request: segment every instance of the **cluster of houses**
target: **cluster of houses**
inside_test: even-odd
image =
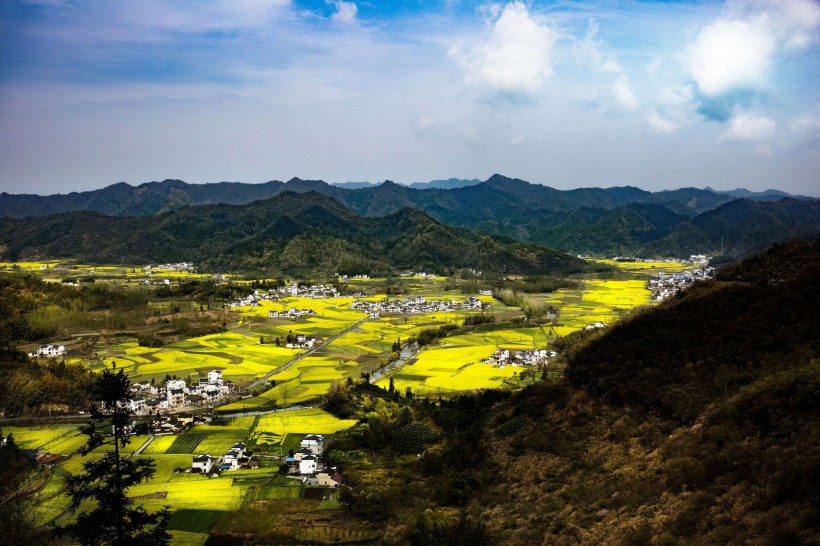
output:
[[[266,293],[255,289],[254,292],[245,297],[236,300],[227,305],[231,308],[251,306],[258,306],[260,301],[265,300],[274,301],[278,301],[279,297],[274,290],[270,290]]]
[[[386,299],[381,301],[370,301],[356,300],[351,305],[351,309],[359,310],[369,314],[371,318],[378,318],[380,313],[415,314],[438,312],[449,312],[461,310],[483,310],[490,306],[473,296],[462,302],[452,300],[448,302],[437,300],[427,300],[422,295],[414,298],[390,301]]]
[[[285,347],[289,349],[300,348],[305,348],[309,349],[322,342],[323,338],[317,336],[309,335],[297,334],[292,341],[286,343]]]
[[[520,350],[513,353],[507,349],[498,349],[484,361],[502,368],[508,365],[517,366],[536,366],[542,364],[546,364],[549,360],[558,356],[557,352],[545,349],[534,349]]]
[[[341,275],[337,273],[334,273],[333,277],[337,277],[340,280],[346,280],[350,279],[357,280],[366,280],[370,277],[366,274],[360,274],[354,275],[350,277],[346,274]]]
[[[55,358],[64,356],[66,352],[64,345],[58,345],[42,344],[34,351],[27,355],[31,358],[43,357],[46,358]]]
[[[423,272],[405,272],[400,274],[401,277],[417,277],[423,279],[433,278],[436,277],[436,274]]]
[[[336,288],[332,286],[326,286],[322,284],[318,284],[309,286],[304,285],[300,286],[296,283],[293,283],[279,288],[277,292],[292,296],[297,296],[318,299],[336,298],[340,297],[340,294]]]
[[[147,381],[132,384],[131,390],[134,395],[128,402],[128,409],[136,413],[142,413],[152,410],[166,409],[183,406],[213,404],[225,396],[229,395],[234,389],[232,382],[223,380],[221,370],[212,370],[203,378],[193,385],[188,385],[185,380],[177,379],[170,379],[163,385],[156,386]]]
[[[694,270],[678,272],[667,274],[663,272],[651,276],[648,285],[648,287],[652,294],[652,301],[659,302],[669,297],[673,296],[686,287],[697,281],[711,279],[714,275],[714,268],[710,267],[703,267]]]
[[[286,311],[281,311],[273,310],[268,313],[268,318],[286,318],[293,319],[297,318],[301,316],[310,315],[316,315],[315,311],[308,309],[297,309],[294,307],[292,307]]]
[[[157,265],[148,265],[143,267],[143,271],[150,274],[153,269],[169,270],[182,271],[187,271],[192,272],[194,268],[194,262],[178,262],[176,263],[169,263]]]
[[[230,308],[249,306],[257,306],[261,300],[279,301],[280,296],[289,297],[303,297],[317,299],[339,298],[340,294],[336,288],[332,286],[327,286],[320,284],[308,286],[295,284],[295,282],[276,289],[271,289],[266,292],[257,290],[245,297],[237,299],[229,304]],[[292,316],[286,313],[278,312],[280,317],[285,316],[289,318],[294,318],[299,315]],[[312,313],[312,311],[306,310],[300,310],[304,312]]]
[[[309,434],[302,439],[299,449],[291,454],[286,459],[286,463],[290,466],[302,477],[303,483],[312,486],[337,487],[342,483],[343,477],[335,468],[325,469],[319,459],[325,447],[323,435]],[[258,468],[259,464],[253,453],[248,451],[245,442],[236,442],[222,457],[214,457],[208,454],[201,454],[192,457],[191,473],[211,474],[216,471],[229,471]]]
[[[258,460],[254,458],[252,452],[247,451],[247,445],[243,442],[237,442],[221,457],[214,457],[209,454],[201,454],[192,457],[191,473],[211,474],[216,469],[223,471],[228,470],[249,469],[258,468],[259,464]]]

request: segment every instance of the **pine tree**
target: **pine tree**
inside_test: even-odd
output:
[[[100,545],[131,546],[160,546],[169,544],[171,538],[167,531],[170,513],[167,507],[158,512],[149,513],[142,507],[134,507],[126,494],[127,489],[151,478],[155,471],[154,461],[150,459],[131,459],[121,456],[120,449],[131,443],[126,431],[132,414],[126,403],[131,399],[128,376],[120,369],[119,371],[105,370],[92,386],[92,398],[100,404],[92,405],[90,423],[81,430],[89,437],[86,445],[80,450],[83,456],[104,445],[112,447],[102,458],[84,463],[82,473],[68,478],[67,489],[72,501],[70,509],[75,513],[82,504],[84,510],[77,515],[76,522],[54,529],[57,537],[73,537],[83,546]],[[109,423],[111,435],[104,434]]]

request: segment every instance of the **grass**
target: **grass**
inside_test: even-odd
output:
[[[222,516],[224,512],[216,510],[183,509],[175,511],[169,523],[169,529],[173,530],[197,533],[201,533],[206,531]]]

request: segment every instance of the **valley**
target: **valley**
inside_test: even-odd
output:
[[[125,450],[137,459],[151,457],[158,467],[154,478],[130,491],[136,503],[149,509],[172,508],[172,544],[204,544],[212,533],[233,532],[245,512],[273,502],[280,514],[253,532],[278,534],[295,519],[307,526],[290,538],[309,536],[325,542],[373,540],[383,533],[374,525],[310,525],[315,517],[344,513],[338,490],[306,487],[299,476],[283,477],[281,468],[287,455],[309,433],[340,437],[332,443],[327,460],[351,470],[377,464],[367,453],[375,440],[359,440],[364,422],[356,409],[345,419],[319,409],[345,389],[369,387],[394,404],[430,403],[488,389],[514,392],[539,382],[559,380],[565,365],[551,349],[565,336],[598,325],[611,325],[636,308],[650,304],[649,277],[659,271],[682,271],[696,264],[671,262],[607,262],[606,279],[587,273],[556,283],[550,292],[532,292],[547,282],[540,278],[513,277],[502,282],[411,273],[396,278],[330,278],[320,290],[292,280],[242,278],[239,274],[197,274],[192,264],[139,267],[92,265],[57,260],[0,264],[0,272],[37,278],[45,299],[50,291],[75,294],[93,290],[142,297],[119,321],[111,319],[121,302],[80,317],[69,312],[80,304],[63,294],[62,304],[35,304],[27,318],[40,328],[50,328],[49,345],[63,348],[60,364],[93,371],[123,370],[138,389],[137,421],[147,423],[164,414],[182,422],[202,413],[215,420],[166,437],[142,429]],[[60,464],[48,467],[37,487],[36,519],[38,527],[71,521],[65,489],[65,478],[79,471],[85,459],[78,452],[85,439],[71,423],[56,417],[83,407],[46,402],[17,410],[30,424],[3,423],[2,429],[21,448],[55,456]],[[260,468],[223,473],[218,479],[190,475],[191,457],[199,453],[221,454],[237,441],[245,443]],[[418,449],[442,438],[436,427],[413,425],[407,444]],[[194,394],[214,369],[229,388],[213,398]],[[185,386],[185,397],[172,401],[162,386],[180,379]],[[194,326],[220,331],[192,337],[183,335]],[[392,312],[362,311],[371,303],[388,310],[390,301],[398,303]],[[430,302],[422,312],[401,302]],[[376,407],[391,422],[394,410],[380,409]],[[19,348],[34,351],[38,344],[23,345]],[[517,352],[532,360],[514,359]]]

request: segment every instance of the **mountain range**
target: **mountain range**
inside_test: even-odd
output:
[[[185,206],[176,210],[152,216],[113,217],[87,211],[32,218],[0,220],[0,244],[6,259],[37,258],[73,258],[94,263],[136,263],[190,260],[207,269],[231,270],[257,268],[297,275],[321,273],[385,273],[400,269],[436,271],[471,268],[522,273],[566,272],[579,271],[588,266],[583,260],[545,248],[504,238],[478,234],[472,231],[439,223],[418,209],[404,208],[383,216],[366,218],[351,211],[331,197],[314,192],[300,193],[288,191],[271,198],[244,205],[213,205]]]
[[[451,179],[410,187],[387,181],[376,186],[361,182],[333,185],[317,180],[272,181],[257,185],[232,182],[198,185],[172,180],[148,183],[135,187],[122,183],[95,191],[48,196],[0,194],[0,217],[37,217],[56,213],[90,211],[113,216],[138,216],[161,215],[185,206],[219,204],[241,205],[268,199],[287,191],[299,193],[314,192],[331,197],[358,215],[377,217],[395,213],[406,207],[419,209],[440,223],[557,249],[572,254],[672,256],[685,257],[694,253],[724,254],[737,257],[761,250],[778,241],[794,238],[811,238],[820,233],[820,214],[817,200],[799,196],[795,197],[773,190],[757,193],[741,189],[725,192],[693,188],[648,192],[635,187],[557,189],[495,174],[486,181]]]

